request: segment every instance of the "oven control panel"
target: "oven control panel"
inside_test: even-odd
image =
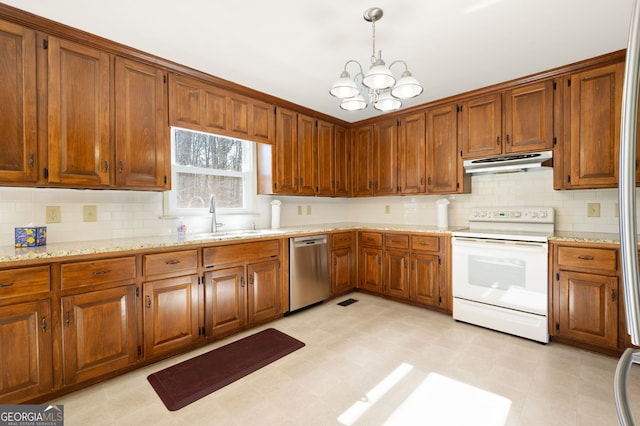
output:
[[[494,208],[481,207],[473,208],[470,213],[469,221],[474,222],[511,222],[534,223],[554,223],[554,211],[552,207],[522,207]]]

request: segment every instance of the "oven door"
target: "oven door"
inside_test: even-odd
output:
[[[548,243],[453,237],[452,242],[452,285],[453,297],[464,299],[546,316],[548,312]]]

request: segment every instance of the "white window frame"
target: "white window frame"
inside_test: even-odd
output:
[[[238,138],[231,138],[221,135],[214,134],[196,131],[191,129],[175,127],[171,127],[171,167],[172,189],[164,193],[164,214],[169,217],[196,216],[209,215],[209,199],[202,200],[203,207],[185,208],[177,208],[177,195],[176,186],[178,181],[177,176],[178,172],[238,177],[244,177],[244,187],[243,208],[224,208],[217,206],[217,212],[219,215],[242,214],[254,214],[257,202],[256,150],[256,143]],[[221,170],[180,165],[176,164],[175,130],[182,130],[197,133],[203,133],[209,135],[238,140],[242,141],[243,151],[243,172]]]

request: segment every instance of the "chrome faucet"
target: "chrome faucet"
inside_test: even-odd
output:
[[[224,223],[218,223],[216,219],[216,199],[214,194],[211,194],[210,199],[210,206],[209,211],[212,215],[211,220],[211,232],[213,233],[217,232],[217,228],[220,226],[224,226]]]

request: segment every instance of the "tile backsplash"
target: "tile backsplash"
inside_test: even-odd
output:
[[[618,220],[616,212],[618,194],[617,189],[553,191],[553,170],[544,169],[522,173],[472,176],[472,194],[440,196],[433,195],[353,198],[300,197],[296,196],[258,196],[257,211],[250,215],[218,216],[227,229],[244,229],[255,223],[258,228],[271,227],[271,200],[281,200],[281,227],[350,221],[375,223],[437,225],[436,201],[442,198],[449,199],[449,225],[465,227],[470,208],[478,206],[553,206],[556,213],[556,230],[618,233]],[[176,234],[177,218],[163,218],[163,193],[136,191],[52,189],[0,187],[0,245],[13,245],[15,227],[28,225],[47,226],[48,242],[61,242]],[[209,214],[198,217],[183,217],[189,232],[207,232],[210,222]],[[45,223],[45,206],[60,206],[61,223]],[[83,205],[95,205],[97,209],[97,222],[83,222]],[[599,204],[600,217],[588,217],[587,209],[590,203]]]

